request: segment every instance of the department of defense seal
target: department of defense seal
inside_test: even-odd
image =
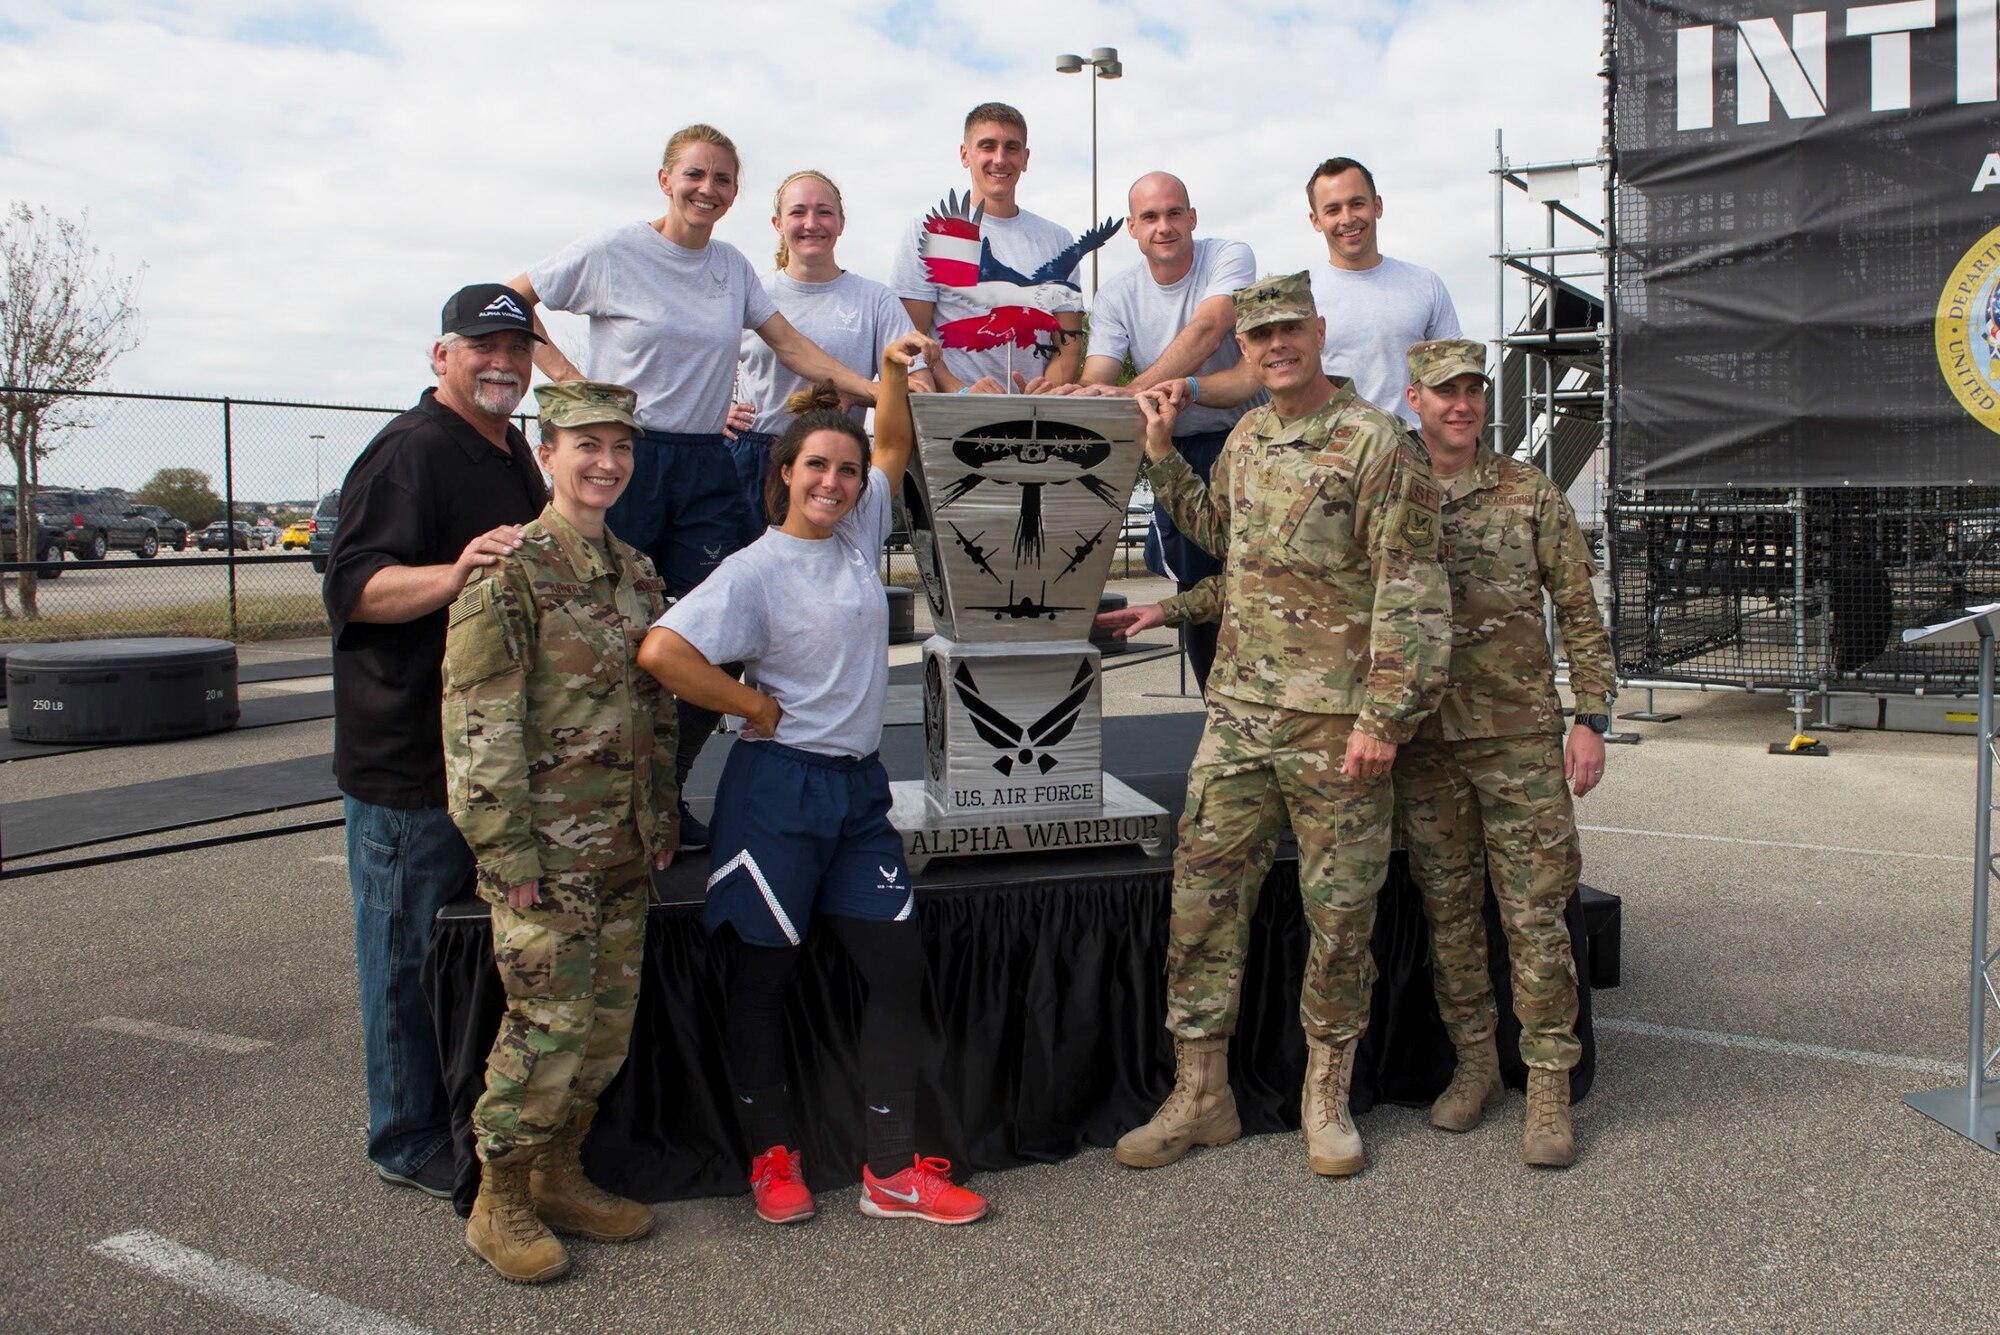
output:
[[[1953,394],[1967,412],[1989,430],[2000,434],[2000,228],[1993,229],[1972,246],[1959,261],[1942,290],[1934,322],[1936,351],[1940,369]]]

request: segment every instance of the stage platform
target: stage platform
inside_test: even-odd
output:
[[[1162,1024],[1171,860],[1109,850],[1068,856],[937,859],[916,881],[928,970],[925,1016],[928,1035],[918,1113],[921,1147],[973,1172],[1061,1160],[1088,1146],[1106,1146],[1149,1115],[1172,1084],[1172,1048]],[[701,932],[700,902],[709,859],[699,854],[655,877],[661,901],[649,911],[643,980],[630,1060],[607,1096],[585,1155],[599,1182],[647,1201],[743,1192],[746,1157],[729,1103],[722,1034],[726,950]],[[857,1049],[860,979],[830,938],[813,936],[787,1009],[788,1059],[808,1182],[819,1190],[854,1181],[863,1152]],[[1231,1075],[1246,1133],[1296,1129],[1305,1055],[1296,1006],[1307,941],[1290,841],[1266,882],[1255,917]],[[1382,1101],[1426,1105],[1447,1083],[1453,1057],[1432,1000],[1422,905],[1398,853],[1382,896],[1372,945],[1381,971],[1353,1088],[1357,1112]],[[468,1212],[478,1183],[468,1116],[484,1084],[484,1061],[504,1006],[484,904],[467,898],[439,915],[426,971],[452,1103],[458,1209]],[[1105,719],[1106,768],[1178,813],[1201,714]],[[1617,899],[1590,892],[1571,901],[1567,915],[1581,978],[1616,986],[1620,910]],[[1502,939],[1490,898],[1487,907],[1505,1074],[1523,1085]],[[882,756],[893,778],[921,774],[922,729],[886,728]],[[1573,1077],[1574,1097],[1587,1095],[1596,1066],[1588,985],[1578,1021],[1585,1054]],[[704,766],[720,763],[723,743],[704,755]]]

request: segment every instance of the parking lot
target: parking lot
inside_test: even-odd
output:
[[[365,1122],[342,834],[330,829],[0,883],[25,923],[0,1003],[0,1100],[15,1127],[0,1215],[16,1254],[0,1272],[0,1325],[25,1331],[1236,1330],[1991,1330],[2000,1299],[1992,1227],[2000,1161],[1902,1106],[1902,1092],[1962,1082],[1974,742],[1965,737],[1859,732],[1832,737],[1830,758],[1771,757],[1764,746],[1790,733],[1780,699],[1661,692],[1658,705],[1687,715],[1612,753],[1610,777],[1581,807],[1587,880],[1624,898],[1623,986],[1599,995],[1597,1087],[1577,1109],[1581,1162],[1559,1175],[1520,1166],[1518,1091],[1470,1136],[1435,1133],[1419,1110],[1382,1107],[1361,1119],[1371,1167],[1344,1183],[1313,1178],[1297,1136],[1259,1136],[1148,1174],[1122,1169],[1107,1152],[977,1179],[997,1214],[972,1228],[885,1227],[857,1214],[853,1189],[826,1193],[810,1226],[773,1230],[737,1198],[661,1204],[657,1234],[629,1247],[578,1244],[573,1276],[542,1291],[506,1287],[462,1249],[462,1225],[445,1204],[378,1183],[360,1153]],[[86,792],[328,750],[331,724],[320,720],[158,746],[0,765],[0,802],[42,790]],[[1107,714],[1197,709],[1166,659],[1107,674]],[[325,653],[321,640],[245,648],[245,662]],[[338,813],[313,808],[223,827],[242,830]],[[1147,601],[1158,586],[1137,581],[1112,588]]]

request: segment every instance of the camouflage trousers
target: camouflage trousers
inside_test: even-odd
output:
[[[1450,741],[1422,736],[1400,747],[1393,773],[1398,823],[1431,930],[1431,963],[1438,1008],[1455,1045],[1491,1037],[1498,1026],[1482,907],[1486,883],[1490,878],[1509,952],[1515,1011],[1522,1025],[1520,1054],[1528,1066],[1565,1071],[1577,1065],[1581,1050],[1575,1031],[1578,981],[1564,910],[1580,875],[1581,859],[1572,801],[1564,781],[1561,739],[1552,735]]]
[[[1308,1035],[1340,1042],[1365,1032],[1376,969],[1369,943],[1390,847],[1393,804],[1388,776],[1367,782],[1349,779],[1339,772],[1355,716],[1303,713],[1210,694],[1206,726],[1190,771],[1189,795],[1179,828],[1168,952],[1168,1029],[1178,1038],[1224,1037],[1234,1033],[1250,927],[1260,890],[1288,820],[1298,846],[1303,906],[1311,937],[1300,1002],[1301,1023]]]
[[[644,857],[609,871],[556,874],[541,879],[539,904],[516,910],[502,903],[490,906],[495,958],[508,1003],[487,1062],[486,1089],[473,1109],[472,1122],[480,1158],[491,1161],[514,1149],[542,1144],[562,1128],[575,1108],[592,1106],[626,1059],[637,1002],[650,881],[649,863]]]

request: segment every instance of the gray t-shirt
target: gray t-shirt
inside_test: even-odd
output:
[[[700,250],[689,250],[661,236],[648,222],[622,224],[585,237],[528,269],[527,275],[542,304],[589,317],[589,341],[582,368],[589,379],[623,386],[638,394],[637,419],[646,430],[698,434],[720,433],[731,401],[742,332],[760,327],[777,311],[746,258],[730,244],[715,239]]]
[[[1193,265],[1179,281],[1165,287],[1155,282],[1145,261],[1114,275],[1102,285],[1092,307],[1087,355],[1123,360],[1129,352],[1136,367],[1142,370],[1156,360],[1193,319],[1202,302],[1254,284],[1258,275],[1252,249],[1244,243],[1216,238],[1196,238]],[[1261,390],[1256,397],[1235,408],[1213,408],[1196,404],[1180,411],[1175,423],[1176,437],[1231,429],[1244,412],[1265,400]],[[1234,366],[1241,357],[1232,329],[1195,374],[1206,375]]]
[[[774,697],[782,708],[775,741],[815,753],[852,757],[869,755],[880,746],[887,686],[887,600],[877,567],[891,524],[889,487],[884,473],[872,467],[862,495],[828,540],[799,539],[772,527],[758,540],[726,558],[702,584],[682,598],[654,624],[676,631],[712,663],[745,662],[745,682]]]
[[[921,217],[911,226],[905,243],[894,256],[889,285],[897,297],[934,303],[932,333],[943,340],[942,327],[951,321],[977,318],[995,306],[1013,303],[988,300],[989,294],[970,289],[933,284],[928,278],[920,256],[925,224]],[[981,226],[981,240],[990,243],[995,259],[1027,277],[1075,242],[1075,236],[1058,224],[1022,209],[1013,218],[984,217]],[[944,361],[953,374],[969,383],[990,375],[1011,393],[1010,368],[1030,379],[1042,373],[1048,364],[1029,349],[1007,345],[979,351],[946,347]],[[1079,289],[1070,310],[1082,311],[1085,304]],[[1065,277],[1076,283],[1075,267]]]
[[[1327,374],[1351,378],[1359,395],[1385,412],[1395,413],[1413,425],[1417,420],[1403,393],[1408,384],[1407,351],[1414,342],[1462,336],[1454,305],[1440,276],[1427,269],[1385,256],[1376,267],[1359,271],[1342,270],[1323,260],[1311,268],[1311,284],[1319,314],[1326,319],[1326,339],[1321,362]]]
[[[913,328],[907,312],[887,286],[848,271],[825,283],[802,282],[776,270],[760,278],[761,286],[789,322],[837,361],[865,379],[876,378],[885,349]],[[808,382],[786,368],[762,338],[747,330],[741,337],[741,394],[758,409],[752,430],[776,435],[793,419],[785,407],[786,399]],[[868,409],[856,406],[849,415],[862,423]]]

